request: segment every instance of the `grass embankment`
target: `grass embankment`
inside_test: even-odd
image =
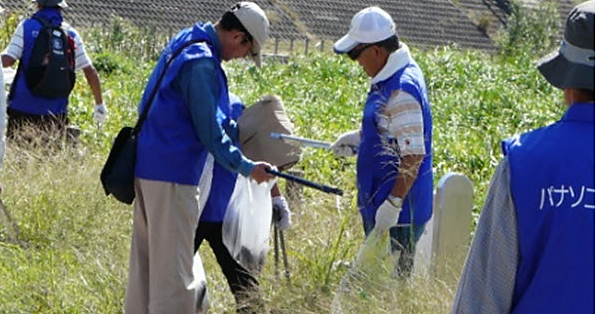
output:
[[[18,223],[25,246],[10,244],[4,227],[0,227],[0,313],[121,313],[126,283],[132,209],[104,196],[99,181],[99,174],[113,138],[121,126],[133,124],[136,118],[136,105],[153,62],[133,54],[90,49],[102,78],[105,102],[110,107],[110,116],[103,129],[96,128],[91,121],[92,97],[81,75],[69,105],[71,120],[82,128],[82,142],[78,149],[49,154],[19,149],[9,143],[2,176],[3,190],[2,198]],[[413,49],[413,53],[426,74],[434,118],[434,168],[436,181],[449,171],[465,173],[475,184],[475,218],[480,208],[494,167],[500,159],[499,143],[501,139],[555,120],[563,110],[559,93],[547,85],[535,69],[532,60],[514,61],[446,48],[424,52]],[[277,313],[327,313],[339,282],[363,240],[361,221],[355,206],[355,159],[335,158],[330,152],[306,148],[297,167],[308,179],[341,187],[346,192],[336,205],[337,198],[305,188],[303,202],[293,204],[293,227],[286,234],[292,283],[288,285],[274,276],[272,254],[261,277],[263,292],[269,307]],[[258,72],[249,62],[226,63],[231,89],[249,104],[254,102],[263,94],[277,94],[281,96],[300,136],[333,141],[338,134],[359,127],[361,109],[368,87],[368,80],[356,64],[343,57],[316,54],[292,59],[286,64],[267,64]],[[361,306],[369,313],[441,313],[447,311],[452,301],[455,279],[431,280],[415,279],[406,283],[386,277],[360,296]],[[223,276],[205,244],[202,250],[209,280],[212,308],[215,313],[232,313],[233,303]]]

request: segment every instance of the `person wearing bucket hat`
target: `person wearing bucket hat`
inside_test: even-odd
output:
[[[197,226],[194,243],[194,249],[196,253],[203,242],[207,241],[228,283],[229,288],[235,299],[239,313],[264,313],[264,303],[260,295],[258,277],[261,266],[259,262],[266,261],[256,257],[247,259],[255,264],[249,264],[237,261],[231,254],[231,250],[224,238],[225,230],[230,230],[224,221],[232,204],[237,204],[232,197],[236,188],[238,174],[230,171],[216,163],[213,167],[210,190]],[[230,103],[228,108],[222,108],[221,122],[227,134],[236,145],[241,147],[240,136],[241,127],[248,128],[238,122],[242,114],[246,116],[245,105],[237,95],[229,93]],[[270,192],[273,209],[278,215],[273,216],[279,219],[271,221],[280,230],[285,230],[291,226],[291,214],[286,199],[281,193],[276,182]],[[278,97],[270,96],[264,96],[261,101],[248,108],[254,108],[264,101],[277,101],[281,107],[281,101]],[[251,224],[252,229],[262,224],[265,220]],[[260,114],[258,121],[262,124],[267,118]],[[274,159],[266,158],[273,164],[278,166]],[[249,152],[244,151],[245,147],[241,148],[246,155],[251,156]],[[284,146],[270,147],[276,149],[284,148]],[[252,202],[246,206],[255,206]],[[251,255],[250,249],[245,254]]]
[[[563,91],[566,110],[561,119],[553,124],[502,141],[504,156],[494,174],[461,277],[451,313],[595,313],[595,107],[594,103],[595,49],[594,45],[595,31],[595,1],[580,3],[568,16],[560,48],[539,61],[538,69],[549,83]]]
[[[8,96],[8,127],[7,134],[9,138],[23,135],[21,129],[32,127],[43,134],[49,131],[65,132],[69,122],[67,114],[68,98],[74,82],[75,70],[82,70],[95,100],[95,106],[91,117],[100,125],[104,122],[108,114],[108,110],[103,101],[100,79],[96,70],[86,52],[82,39],[75,29],[65,22],[62,15],[62,10],[68,6],[65,0],[33,0],[37,5],[37,11],[18,25],[9,44],[2,53],[2,67],[9,67],[13,65],[19,60],[19,65]],[[57,36],[53,36],[48,40],[52,40],[52,47],[61,47],[50,51],[52,56],[61,55],[67,55],[67,57],[50,58],[51,60],[66,59],[63,63],[53,63],[57,66],[47,65],[42,68],[43,73],[53,73],[44,75],[32,71],[34,60],[39,55],[46,55],[47,50],[36,50],[38,39],[47,39],[38,35],[42,29],[52,29],[58,27],[64,30],[65,37],[61,40],[56,40]],[[67,91],[58,95],[49,96],[41,94],[32,87],[42,83],[30,83],[30,76],[37,77],[43,77],[45,81],[55,81],[66,82],[62,84],[55,84],[48,90],[54,90],[57,86]],[[50,71],[58,67],[62,69],[59,74],[55,76],[56,71]],[[70,62],[74,59],[74,65]]]
[[[32,0],[32,2],[36,2],[38,5],[46,7],[57,7],[64,8],[68,7],[68,6],[65,0]]]
[[[225,132],[218,120],[222,108],[230,107],[227,77],[221,65],[222,61],[253,56],[259,66],[260,50],[268,37],[269,23],[262,9],[253,2],[239,2],[225,12],[215,24],[198,22],[191,27],[182,30],[169,41],[148,80],[138,110],[143,113],[145,106],[152,105],[137,138],[135,174],[135,203],[128,283],[126,292],[125,313],[195,313],[199,308],[197,303],[202,285],[193,272],[193,242],[203,200],[210,190],[199,185],[205,175],[209,175],[208,154],[213,155],[213,160],[228,170],[261,182],[274,178],[266,170],[272,167],[269,163],[252,161],[245,156]],[[154,91],[152,104],[147,103]]]
[[[367,7],[354,15],[348,33],[335,43],[333,49],[337,54],[346,54],[351,59],[357,61],[371,79],[371,87],[367,97],[360,129],[343,134],[330,146],[337,156],[349,156],[357,154],[358,204],[363,221],[364,231],[367,236],[372,232],[391,232],[391,250],[401,252],[395,271],[399,277],[409,276],[412,270],[416,245],[432,212],[433,175],[432,170],[432,118],[425,80],[422,71],[412,57],[406,44],[398,40],[395,24],[390,15],[379,7]]]

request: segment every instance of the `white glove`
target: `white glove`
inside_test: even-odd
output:
[[[96,104],[93,113],[93,119],[99,124],[103,124],[106,119],[108,115],[108,111],[107,107],[103,104]]]
[[[390,196],[389,198],[385,200],[382,204],[377,210],[375,218],[376,222],[374,228],[383,231],[388,231],[392,226],[396,225],[402,208],[402,199],[398,197],[394,197]],[[392,197],[392,201],[388,200]]]
[[[272,203],[274,215],[274,222],[276,226],[279,230],[285,230],[291,226],[291,213],[288,206],[286,199],[280,195],[281,196],[276,196],[272,198]]]
[[[333,150],[334,154],[338,156],[345,157],[355,156],[357,153],[361,138],[360,134],[360,130],[354,130],[356,131],[351,131],[343,134],[339,136],[337,140],[329,147]]]

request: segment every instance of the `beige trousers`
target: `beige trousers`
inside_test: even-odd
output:
[[[199,190],[197,186],[185,185],[168,182],[148,180],[136,178],[135,183],[136,198],[134,207],[133,226],[128,283],[125,304],[125,313],[130,314],[190,314],[196,312],[196,287],[201,286],[195,284],[192,268],[195,230],[199,219]]]

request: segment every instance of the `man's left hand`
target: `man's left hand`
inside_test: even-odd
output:
[[[291,213],[289,209],[288,204],[285,198],[281,196],[276,196],[272,198],[272,203],[274,215],[274,222],[276,226],[279,230],[285,230],[291,226]]]
[[[103,104],[96,104],[94,110],[93,115],[93,119],[99,124],[103,124],[107,118],[108,116],[108,111],[107,107]]]
[[[399,216],[401,211],[402,199],[398,198],[393,202],[388,199],[387,198],[377,210],[375,218],[376,222],[375,223],[374,228],[381,231],[387,231],[393,226],[397,223]]]

